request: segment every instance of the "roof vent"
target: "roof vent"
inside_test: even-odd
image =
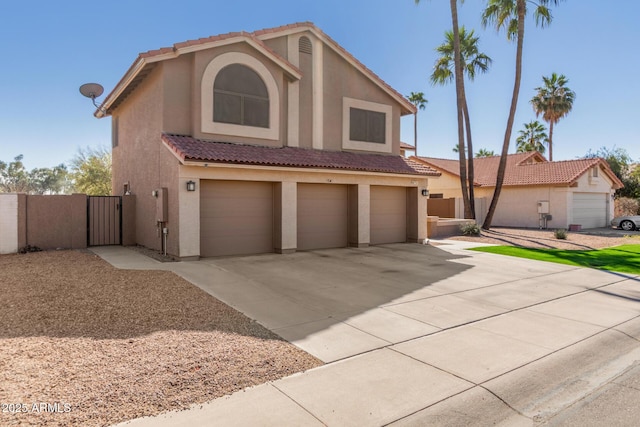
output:
[[[312,46],[311,42],[309,38],[305,36],[302,36],[299,40],[299,52],[302,53],[308,54],[312,54]]]

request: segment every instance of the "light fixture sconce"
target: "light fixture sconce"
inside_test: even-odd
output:
[[[429,191],[426,189],[422,189],[421,192],[422,196],[426,196],[425,197],[429,195]]]
[[[196,189],[196,184],[194,181],[190,180],[186,182],[186,185],[187,191],[195,191]]]

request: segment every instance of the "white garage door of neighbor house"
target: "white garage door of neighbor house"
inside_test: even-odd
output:
[[[594,228],[607,226],[607,200],[608,194],[604,193],[573,193],[573,224],[580,224],[584,228]]]
[[[265,182],[224,181],[210,180],[201,180],[200,189],[200,235],[201,257],[265,253],[274,252],[273,235],[273,184]]]
[[[297,189],[297,250],[304,250],[341,247],[346,247],[348,242],[347,228],[348,214],[348,190],[346,185],[318,184],[298,184]]]
[[[402,187],[380,186],[370,186],[370,244],[376,244],[406,242],[406,218],[407,210],[406,205],[407,201],[406,192],[406,188]]]

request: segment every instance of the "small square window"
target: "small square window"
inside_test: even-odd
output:
[[[384,144],[385,142],[386,124],[386,117],[385,113],[366,110],[351,107],[350,110],[350,140],[357,141],[370,142]]]

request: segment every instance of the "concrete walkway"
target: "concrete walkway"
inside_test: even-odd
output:
[[[256,425],[402,426],[443,425],[531,425],[555,420],[552,416],[609,383],[640,360],[640,282],[637,277],[468,251],[464,242],[444,240],[428,245],[390,245],[361,249],[342,249],[279,255],[208,259],[196,262],[160,263],[122,247],[93,248],[94,252],[119,268],[161,269],[173,271],[326,362],[322,367],[242,391],[184,411],[134,420],[123,425],[135,426]]]

